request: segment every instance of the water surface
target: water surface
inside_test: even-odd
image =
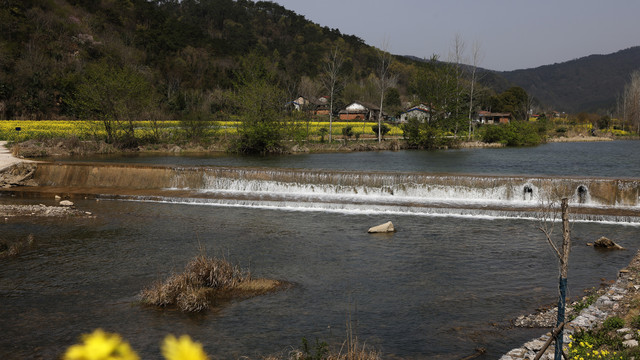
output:
[[[325,169],[332,170],[424,172],[435,173],[453,173],[538,176],[542,175],[629,178],[640,178],[640,141],[609,141],[604,142],[548,143],[536,147],[471,149],[424,151],[415,150],[341,153],[325,153],[261,156],[238,156],[222,154],[216,155],[186,155],[172,156],[149,154],[109,155],[74,158],[55,158],[59,161],[100,161],[191,166],[234,166]]]

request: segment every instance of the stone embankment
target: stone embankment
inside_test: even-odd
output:
[[[612,316],[624,317],[629,311],[634,301],[640,297],[640,252],[638,252],[633,259],[628,267],[620,271],[617,280],[589,307],[581,311],[579,315],[566,325],[563,338],[566,345],[570,342],[569,335],[581,329],[591,329],[601,324],[608,318]],[[513,349],[503,356],[501,360],[533,359],[551,335],[551,331],[539,337],[526,343],[521,347]],[[553,309],[535,317],[540,326],[555,326],[555,318],[553,314],[558,309]],[[554,347],[553,342],[540,359],[554,359]],[[533,320],[527,322],[527,317],[520,317],[513,323],[517,325],[531,325]],[[630,338],[625,341],[625,347],[639,346],[636,340]]]

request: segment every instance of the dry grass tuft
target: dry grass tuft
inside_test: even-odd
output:
[[[15,257],[25,250],[31,249],[34,245],[34,238],[33,234],[29,234],[25,240],[18,241],[14,243],[10,244],[4,243],[5,242],[0,243],[0,258],[11,257]]]
[[[268,293],[284,284],[280,281],[264,279],[251,279],[249,273],[223,259],[207,257],[201,254],[192,259],[186,266],[184,272],[172,275],[164,281],[155,282],[149,287],[142,290],[139,295],[143,304],[162,307],[175,306],[184,312],[199,312],[211,308],[213,300],[220,299],[225,300],[236,297],[248,297]]]
[[[215,289],[221,289],[236,286],[247,279],[249,277],[236,266],[223,259],[212,258],[202,255],[198,255],[188,263],[184,272],[193,277],[192,281],[197,284]]]
[[[176,299],[176,303],[179,309],[186,312],[198,312],[203,311],[209,309],[210,305],[210,299],[212,295],[214,290],[210,288],[202,287],[194,287],[189,286],[185,290],[178,294]]]

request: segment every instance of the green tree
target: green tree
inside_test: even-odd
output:
[[[241,121],[238,127],[238,136],[231,149],[233,152],[244,153],[258,153],[279,152],[283,147],[283,132],[284,128],[283,113],[283,105],[285,101],[284,91],[277,85],[276,74],[265,58],[253,53],[243,59],[241,72],[237,73],[237,82],[235,88],[235,105]]]
[[[383,139],[386,134],[391,130],[387,125],[383,123],[383,124],[371,126],[373,127],[371,128],[374,133],[378,138],[379,139]]]
[[[448,147],[455,145],[456,139],[448,135],[448,132],[446,131],[442,122],[435,121],[431,122],[422,122],[416,118],[410,118],[407,123],[402,125],[404,139],[405,139],[410,147],[417,148],[436,149]]]
[[[104,126],[107,137],[106,141],[110,143],[117,142],[123,146],[136,146],[134,121],[143,118],[154,105],[154,89],[143,73],[130,66],[120,67],[103,62],[91,63],[86,69],[70,101],[70,106],[79,118],[101,120]]]
[[[482,141],[489,143],[498,142],[510,146],[531,146],[540,144],[542,139],[535,124],[527,122],[514,121],[507,124],[493,125],[486,125],[482,134]]]
[[[492,110],[496,112],[507,112],[512,114],[516,120],[528,120],[528,111],[529,97],[525,90],[520,87],[512,87],[510,88],[494,98],[492,102]]]

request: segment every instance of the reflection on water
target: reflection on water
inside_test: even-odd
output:
[[[372,215],[350,215],[330,213],[112,201],[76,201],[78,208],[95,213],[97,218],[54,220],[6,220],[1,226],[1,238],[19,238],[33,232],[37,245],[19,256],[0,260],[0,357],[9,359],[28,358],[55,358],[82,333],[98,328],[121,333],[144,358],[158,358],[160,341],[167,333],[188,334],[204,344],[207,352],[220,358],[263,355],[285,351],[300,344],[303,337],[339,344],[345,337],[345,321],[350,315],[358,336],[385,353],[407,358],[435,357],[457,359],[471,354],[478,345],[490,350],[485,359],[492,359],[544,330],[506,330],[509,319],[555,300],[558,270],[553,254],[532,221],[448,218],[395,215],[387,219]],[[229,304],[218,311],[193,316],[170,310],[156,310],[135,305],[137,291],[154,281],[182,268],[201,243],[211,255],[223,255],[259,276],[291,281],[297,285],[285,291]],[[634,251],[598,252],[583,244],[604,235],[633,250],[638,247],[637,227],[578,223],[572,229],[573,244],[569,274],[570,296],[580,296],[582,289],[599,285],[601,278],[614,279],[618,269],[629,263]],[[391,219],[399,231],[392,235],[367,235],[368,227]],[[30,200],[46,203],[51,199]]]

